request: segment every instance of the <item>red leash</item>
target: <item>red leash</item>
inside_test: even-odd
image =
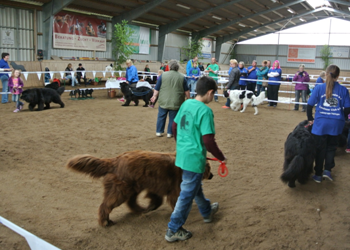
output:
[[[226,177],[228,174],[228,170],[225,163],[221,161],[216,158],[210,158],[208,157],[205,159],[210,160],[216,161],[220,162],[220,164],[218,168],[218,175],[222,177]]]

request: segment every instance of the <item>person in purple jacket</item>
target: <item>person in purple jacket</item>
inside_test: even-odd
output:
[[[299,102],[300,98],[300,94],[302,98],[302,102],[306,104],[302,106],[302,112],[306,112],[307,93],[309,87],[307,83],[308,82],[310,81],[309,74],[304,70],[305,66],[304,64],[300,64],[299,67],[299,71],[297,71],[293,78],[293,81],[297,82],[295,86],[295,102]],[[294,111],[298,111],[299,109],[299,104],[295,104]]]

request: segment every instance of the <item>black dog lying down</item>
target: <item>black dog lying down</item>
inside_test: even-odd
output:
[[[69,95],[73,98],[73,97],[77,98],[77,95],[79,99],[81,97],[83,98],[87,98],[89,94],[90,96],[88,97],[92,98],[92,94],[94,90],[92,89],[86,89],[84,90],[77,89],[70,91]]]
[[[64,104],[61,100],[61,99],[60,95],[64,92],[65,88],[64,86],[55,90],[51,88],[38,88],[28,89],[22,92],[21,96],[21,100],[22,99],[29,103],[29,110],[33,111],[35,106],[38,105],[38,109],[36,110],[40,111],[44,109],[44,103],[45,105],[45,109],[49,109],[50,107],[50,103],[53,102],[59,104],[60,104],[61,108],[64,108]]]
[[[311,133],[311,126],[308,125],[308,121],[306,119],[296,127],[293,132],[289,134],[285,143],[285,150],[284,154],[285,158],[283,169],[283,173],[281,176],[281,180],[287,183],[288,181],[288,186],[292,188],[295,187],[295,181],[298,180],[298,182],[302,184],[306,183],[310,176],[313,171],[313,164],[315,157],[316,151],[316,147],[314,139]]]
[[[139,100],[139,99],[143,99],[145,103],[146,104],[142,106],[144,107],[148,107],[150,100],[153,95],[153,90],[147,87],[131,88],[128,83],[124,82],[120,83],[121,90],[123,94],[126,101],[125,102],[122,106],[129,106],[130,102],[133,101],[135,102],[135,106],[138,106]],[[154,105],[156,102],[153,104]]]

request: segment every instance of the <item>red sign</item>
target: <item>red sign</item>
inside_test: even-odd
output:
[[[61,12],[54,16],[53,31],[53,47],[57,48],[87,50],[106,51],[106,21],[94,18],[63,12]]]

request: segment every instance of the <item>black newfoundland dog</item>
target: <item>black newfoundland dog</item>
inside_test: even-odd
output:
[[[126,101],[125,102],[122,106],[129,106],[130,102],[133,101],[135,102],[135,106],[138,106],[139,102],[139,99],[143,99],[143,100],[145,103],[146,104],[142,106],[144,107],[148,107],[150,100],[153,95],[153,90],[147,87],[131,88],[128,83],[124,82],[123,82],[121,83],[120,84],[121,90],[123,94]],[[154,102],[153,106],[155,104]]]
[[[53,102],[59,104],[60,104],[61,108],[64,108],[64,104],[61,100],[61,99],[60,95],[64,92],[65,88],[66,87],[61,87],[56,90],[49,88],[38,88],[28,89],[22,92],[21,99],[22,99],[29,103],[29,111],[33,111],[35,106],[38,105],[38,109],[36,110],[40,111],[44,109],[44,103],[45,105],[45,109],[49,109],[50,107],[50,103]]]
[[[302,184],[306,183],[310,176],[313,171],[313,163],[315,158],[316,148],[315,142],[313,137],[311,131],[312,126],[309,126],[307,120],[305,120],[296,127],[293,132],[289,134],[285,143],[285,159],[283,168],[284,172],[281,176],[281,180],[286,183],[287,182],[289,187],[294,188],[296,179],[297,181]]]

